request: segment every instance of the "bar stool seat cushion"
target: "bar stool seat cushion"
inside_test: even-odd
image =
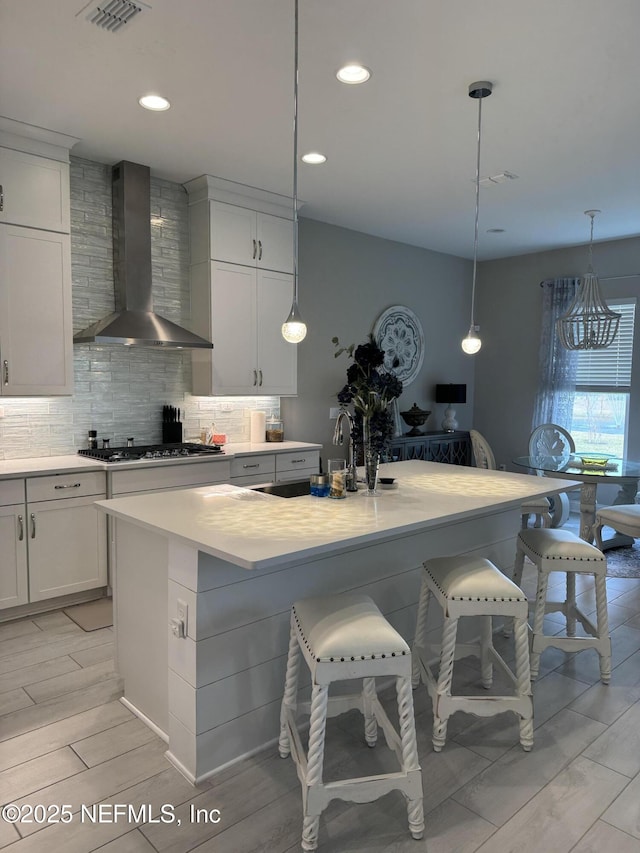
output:
[[[526,601],[524,594],[519,587],[502,573],[487,559],[474,556],[463,557],[458,556],[429,559],[425,564],[425,571],[442,595],[452,601]]]
[[[606,565],[606,559],[599,549],[576,536],[570,531],[549,528],[520,530],[519,539],[527,551],[541,560],[553,560],[598,563]],[[593,565],[587,570],[592,572],[596,570]]]
[[[596,511],[596,520],[601,523],[611,527],[617,530],[619,525],[632,528],[635,532],[636,537],[640,537],[640,504],[630,504],[628,505],[617,505],[604,507]],[[635,535],[631,533],[627,535]]]

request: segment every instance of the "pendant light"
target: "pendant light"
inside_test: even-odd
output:
[[[294,279],[294,295],[290,313],[282,327],[282,335],[285,340],[291,343],[299,343],[306,337],[307,328],[300,314],[298,303],[298,210],[297,187],[297,171],[298,151],[297,128],[298,78],[298,0],[294,0],[294,103],[293,136],[293,153],[294,157],[293,172],[293,232],[294,250],[293,255],[294,269],[293,273]]]
[[[612,344],[617,334],[621,314],[611,311],[600,294],[598,280],[593,268],[593,241],[594,217],[602,211],[593,209],[583,212],[591,218],[588,271],[583,275],[575,297],[567,312],[555,322],[561,345],[569,350],[587,350],[604,349]]]
[[[461,345],[464,352],[471,355],[475,354],[481,349],[481,340],[478,334],[479,326],[475,324],[474,314],[475,308],[475,296],[477,261],[479,218],[480,168],[481,138],[482,108],[482,100],[492,94],[492,83],[485,81],[481,81],[470,84],[468,93],[470,97],[478,100],[478,121],[477,144],[476,176],[475,227],[472,287],[471,310],[471,320],[468,334],[463,340]]]

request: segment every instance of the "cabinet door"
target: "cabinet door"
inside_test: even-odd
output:
[[[257,262],[258,248],[256,229],[256,215],[255,211],[216,201],[210,203],[210,237],[211,259],[231,263],[247,265],[255,267]]]
[[[24,504],[10,506],[0,506],[0,609],[14,607],[28,602],[27,556],[26,541],[25,508]]]
[[[28,523],[28,541],[30,602],[101,587],[107,585],[106,534],[106,516],[95,507],[94,503],[100,496],[88,498],[36,502],[27,505]]]
[[[268,214],[257,213],[257,233],[258,245],[257,264],[259,268],[293,274],[293,221]]]
[[[281,331],[282,325],[290,312],[293,295],[293,278],[289,275],[273,272],[257,271],[257,305],[258,355],[257,362],[259,370],[258,393],[284,395],[297,394],[297,346],[284,340]]]
[[[9,225],[0,225],[0,353],[2,361],[1,394],[11,396],[72,394],[73,386],[70,249],[70,237],[66,235]]]
[[[3,209],[0,213],[0,222],[60,232],[70,232],[70,211],[69,166],[65,163],[22,152],[1,148],[0,153],[0,183],[4,199]]]

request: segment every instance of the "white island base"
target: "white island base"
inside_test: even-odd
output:
[[[232,487],[210,487],[102,501],[99,505],[116,518],[115,617],[117,667],[124,680],[124,702],[168,740],[168,757],[190,781],[197,784],[228,765],[278,740],[279,714],[285,674],[291,603],[301,597],[352,590],[369,594],[395,628],[412,643],[422,560],[437,556],[476,552],[507,571],[512,567],[522,501],[579,486],[574,482],[422,462],[393,463],[398,489],[370,498],[356,493],[343,500],[319,499],[308,496],[286,500]],[[436,643],[441,626],[435,613],[429,628]],[[186,636],[177,636],[185,612]]]

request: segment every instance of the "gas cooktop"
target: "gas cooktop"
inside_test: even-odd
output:
[[[174,458],[182,458],[198,456],[207,456],[222,453],[222,448],[218,445],[205,445],[193,443],[174,443],[170,444],[145,445],[95,449],[79,449],[77,454],[93,459],[108,463],[127,462],[143,460],[162,460]]]

